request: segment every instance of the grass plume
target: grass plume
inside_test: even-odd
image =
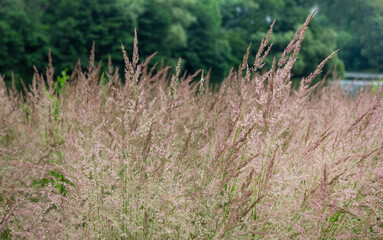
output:
[[[309,76],[303,79],[298,90],[292,91],[290,79],[292,67],[298,55],[311,15],[278,60],[275,60],[271,69],[259,73],[267,56],[271,30],[262,44],[251,69],[247,63],[249,50],[237,72],[232,70],[219,89],[212,89],[208,82],[208,76],[197,74],[180,76],[181,58],[173,75],[169,68],[149,68],[149,60],[140,61],[135,40],[132,60],[122,47],[125,63],[125,78],[122,82],[117,70],[110,65],[108,72],[100,74],[100,66],[95,63],[93,45],[90,66],[84,70],[78,65],[66,83],[57,89],[51,59],[45,77],[36,71],[32,85],[23,96],[13,88],[7,89],[0,75],[0,230],[2,239],[379,239],[383,237],[383,106],[381,100],[381,90],[376,94],[367,89],[358,96],[352,97],[334,85],[322,86],[311,86],[312,80],[318,75],[328,58]]]

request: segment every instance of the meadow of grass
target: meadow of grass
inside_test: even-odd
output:
[[[249,49],[240,68],[232,70],[219,89],[212,89],[202,71],[189,76],[180,76],[180,63],[173,75],[169,68],[149,68],[149,58],[140,62],[136,44],[131,59],[123,49],[126,68],[123,82],[117,70],[110,66],[107,72],[100,73],[100,65],[96,66],[92,50],[89,67],[83,69],[78,64],[70,77],[62,76],[56,82],[51,61],[45,75],[36,72],[32,86],[26,87],[24,95],[12,88],[8,89],[0,76],[0,230],[2,239],[383,239],[383,119],[382,88],[375,92],[367,89],[356,96],[350,96],[334,84],[311,84],[329,58],[325,59],[312,74],[302,80],[297,91],[291,88],[291,70],[297,58],[311,15],[279,58],[268,71],[262,70],[264,59],[268,53],[271,30],[260,46],[255,62],[247,63]]]

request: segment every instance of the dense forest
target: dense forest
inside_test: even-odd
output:
[[[351,71],[383,71],[383,2],[378,0],[186,0],[0,0],[0,74],[4,74],[9,84],[13,72],[17,83],[20,88],[19,78],[23,78],[24,82],[30,83],[34,65],[41,71],[45,70],[48,60],[48,53],[51,52],[56,73],[68,69],[72,69],[80,58],[83,65],[87,64],[89,53],[94,40],[97,59],[107,64],[109,55],[113,65],[122,66],[121,42],[128,50],[132,45],[135,30],[137,28],[141,60],[158,51],[153,61],[174,66],[180,56],[183,60],[183,67],[189,74],[199,69],[211,70],[211,78],[216,82],[222,81],[230,68],[239,65],[250,42],[254,46],[252,56],[275,18],[273,45],[270,56],[266,61],[270,65],[273,55],[277,57],[294,35],[295,29],[301,25],[310,12],[316,11],[316,16],[310,24],[300,55],[293,71],[295,77],[307,75],[327,56],[335,50],[340,49],[340,53],[331,60],[324,72],[328,71],[336,65],[340,75],[346,70]]]

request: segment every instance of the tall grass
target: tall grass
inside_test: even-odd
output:
[[[0,76],[0,230],[2,239],[383,239],[383,106],[381,100],[382,89],[374,93],[367,89],[353,98],[334,85],[311,85],[330,56],[321,63],[316,71],[302,80],[299,89],[291,91],[291,70],[298,56],[305,30],[312,16],[310,15],[278,60],[274,60],[273,67],[261,74],[263,62],[269,50],[271,30],[261,44],[254,63],[248,63],[249,49],[237,71],[232,70],[219,89],[211,89],[207,77],[199,71],[193,75],[180,77],[181,61],[173,75],[169,69],[149,68],[149,58],[140,62],[136,42],[132,58],[123,50],[126,66],[123,84],[117,70],[110,66],[107,72],[100,74],[100,65],[95,65],[93,49],[89,68],[83,70],[78,64],[69,79],[63,75],[58,82],[54,80],[54,73],[51,60],[45,76],[36,72],[32,86],[22,95],[14,89],[7,90]]]

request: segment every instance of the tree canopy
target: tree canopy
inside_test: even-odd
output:
[[[338,32],[337,37],[337,47],[340,48],[340,57],[345,63],[347,70],[358,71],[383,71],[383,41],[381,40],[383,37],[383,3],[379,0],[325,0],[321,1],[311,1],[319,5],[319,15],[322,25],[330,26]]]
[[[138,32],[140,55],[145,57],[158,52],[154,60],[170,65],[176,65],[178,58],[182,58],[183,68],[190,74],[200,69],[211,70],[212,81],[221,82],[231,68],[239,65],[249,44],[253,45],[252,55],[254,55],[261,40],[266,34],[272,21],[276,19],[272,38],[273,46],[270,54],[276,57],[291,39],[295,31],[304,21],[308,14],[317,8],[317,15],[312,21],[306,34],[301,53],[293,70],[294,77],[300,77],[308,74],[326,57],[340,47],[340,54],[332,59],[325,72],[336,66],[341,75],[344,70],[373,71],[383,71],[383,3],[378,0],[327,0],[321,1],[311,0],[307,1],[299,0],[60,0],[0,0],[0,73],[5,74],[8,82],[13,71],[17,79],[21,76],[25,82],[30,83],[34,65],[41,71],[48,61],[48,52],[51,51],[56,70],[72,69],[79,59],[86,64],[93,41],[95,41],[97,58],[105,62],[110,54],[113,64],[122,65],[121,42],[129,49],[133,41],[134,29]],[[271,65],[272,56],[265,61]]]

